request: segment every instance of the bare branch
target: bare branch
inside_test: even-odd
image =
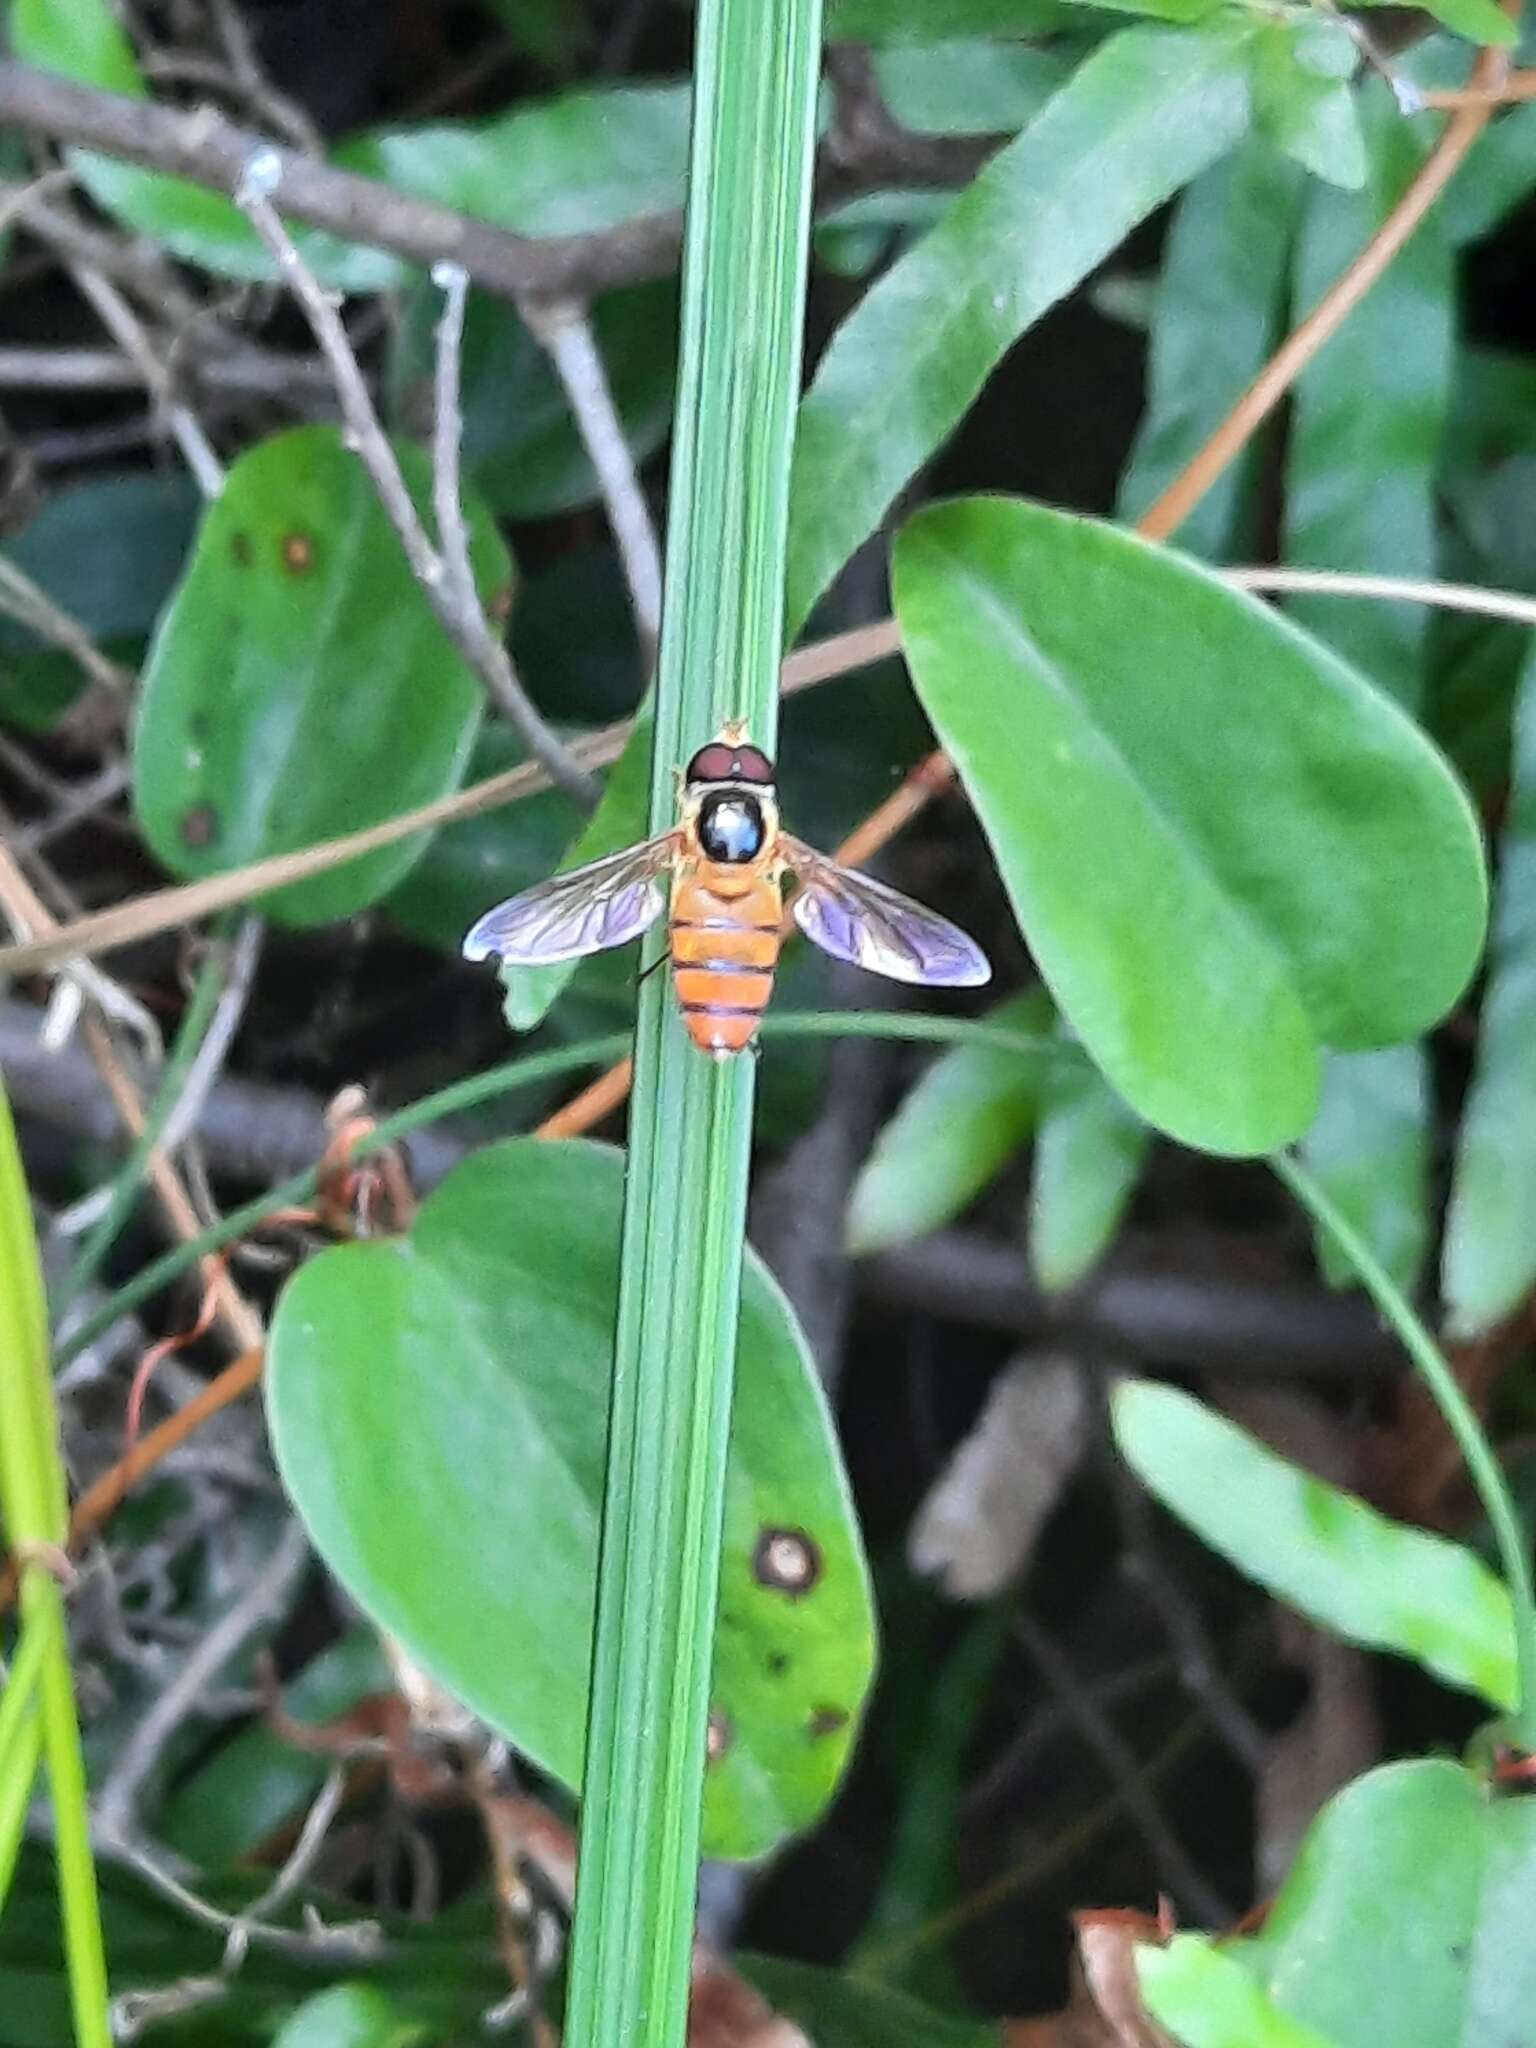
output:
[[[669,275],[676,269],[681,245],[681,214],[647,215],[592,234],[558,237],[522,236],[292,150],[278,150],[284,206],[289,216],[350,241],[388,250],[426,269],[441,259],[461,265],[480,286],[518,303],[531,299],[588,301],[608,288]],[[0,61],[0,125],[84,146],[233,195],[252,156],[274,147],[269,138],[229,121],[209,106],[185,112],[83,86],[21,64]],[[952,186],[970,179],[1005,137],[951,138],[949,147],[934,147],[935,139],[873,124],[840,137],[836,157],[823,160],[822,197],[835,202],[881,186]]]
[[[466,590],[428,536],[415,507],[396,456],[383,431],[366,382],[336,306],[305,265],[268,195],[281,175],[282,157],[276,150],[265,150],[250,161],[235,198],[275,261],[309,323],[333,376],[350,442],[368,472],[381,505],[402,546],[412,572],[446,635],[481,681],[491,699],[560,788],[588,810],[596,799],[596,787],[541,717],[517,679],[504,646],[491,629],[469,576]]]
[[[529,301],[519,308],[524,322],[546,350],[566,392],[577,427],[595,469],[629,591],[647,673],[654,665],[661,618],[662,562],[655,530],[586,310],[572,303],[540,305]]]
[[[77,285],[129,358],[133,361],[156,400],[168,429],[180,448],[200,492],[207,499],[217,498],[224,484],[224,470],[198,419],[177,396],[171,374],[159,357],[146,330],[118,289],[99,271],[84,263],[72,262],[68,266]]]

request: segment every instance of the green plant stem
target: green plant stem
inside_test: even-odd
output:
[[[357,1143],[352,1156],[361,1160],[438,1120],[473,1109],[523,1087],[531,1087],[588,1067],[609,1065],[629,1048],[626,1035],[614,1034],[518,1058],[455,1082],[380,1120],[373,1132]],[[317,1192],[318,1172],[307,1168],[227,1214],[197,1237],[169,1250],[123,1284],[56,1346],[58,1361],[65,1364],[113,1322],[173,1282],[204,1256],[220,1251],[260,1225],[274,1212],[307,1204]],[[933,1044],[982,1044],[1055,1059],[1081,1058],[1077,1048],[971,1018],[879,1012],[769,1013],[760,1028],[765,1039],[860,1036]]]
[[[113,1180],[106,1208],[87,1234],[54,1296],[54,1317],[61,1316],[96,1276],[119,1234],[135,1200],[149,1154],[158,1141],[214,1017],[226,977],[227,962],[223,945],[216,943],[207,950],[139,1133]]]
[[[40,1757],[41,1730],[37,1710],[38,1686],[46,1644],[44,1633],[23,1625],[0,1695],[0,1912],[4,1905],[24,1829]]]
[[[690,1044],[670,992],[656,976],[642,990],[636,1029],[628,1166],[565,2038],[571,2048],[674,2048],[686,2027],[708,1708],[755,1079],[752,1060],[712,1060]],[[678,420],[671,473],[667,571],[655,704],[649,819],[654,833],[676,821],[675,768],[733,717],[771,754],[776,725],[789,490],[808,239],[820,40],[820,0],[697,0],[690,176],[684,249]]]
[[[36,1692],[51,1798],[65,1954],[77,2048],[110,2048],[106,1967],[62,1594],[40,1552],[61,1551],[67,1528],[67,1496],[49,1374],[43,1289],[29,1201],[7,1101],[0,1090],[0,1515],[8,1544],[22,1559],[20,1598],[25,1654],[37,1656]],[[5,1797],[8,1810],[14,1808],[14,1783]]]
[[[1331,1236],[1403,1344],[1461,1450],[1498,1543],[1512,1606],[1519,1698],[1509,1726],[1514,1738],[1525,1752],[1536,1753],[1536,1606],[1528,1542],[1500,1465],[1472,1407],[1434,1340],[1373,1252],[1309,1172],[1290,1154],[1275,1154],[1270,1161],[1274,1171],[1302,1205]]]

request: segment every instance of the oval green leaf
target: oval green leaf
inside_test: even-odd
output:
[[[1093,1268],[1113,1240],[1139,1180],[1153,1134],[1086,1060],[1064,1059],[1054,1064],[1048,1077],[1035,1142],[1027,1227],[1030,1263],[1042,1289],[1050,1294],[1074,1287]]]
[[[1287,2013],[1345,2048],[1530,2048],[1536,2006],[1536,1798],[1493,1794],[1484,1780],[1454,1763],[1436,1760],[1393,1764],[1373,1771],[1339,1793],[1315,1821],[1258,1938],[1233,1945],[1231,1952]]]
[[[408,1238],[332,1249],[306,1266],[284,1292],[274,1324],[266,1392],[282,1475],[321,1553],[356,1600],[444,1685],[564,1784],[579,1783],[617,1272],[622,1157],[604,1146],[516,1140],[483,1150],[454,1171],[425,1203]],[[821,1386],[784,1297],[761,1264],[749,1254],[744,1279],[715,1673],[720,1755],[710,1764],[704,1813],[707,1854],[752,1857],[815,1818],[832,1792],[848,1752],[873,1667],[873,1619],[864,1562]]]
[[[133,748],[134,798],[141,825],[154,852],[177,876],[192,879],[376,823],[453,790],[461,781],[481,714],[481,688],[447,640],[414,580],[362,466],[328,426],[275,435],[239,459],[204,518],[189,567],[160,625],[145,672]],[[316,924],[348,915],[389,891],[421,856],[426,835],[417,835],[265,898],[267,912],[289,924]],[[473,500],[466,506],[481,597],[505,605],[511,587],[511,562],[488,516]],[[429,467],[417,450],[397,449],[414,496],[424,505],[429,494]]]
[[[1351,1641],[1412,1658],[1443,1681],[1508,1709],[1517,1694],[1510,1598],[1503,1584],[1473,1551],[1448,1539],[1389,1520],[1359,1498],[1290,1465],[1243,1430],[1183,1392],[1161,1384],[1131,1381],[1118,1386],[1112,1398],[1112,1424],[1119,1452],[1159,1501],[1239,1570],[1314,1621]]]
[[[847,1244],[855,1253],[867,1253],[933,1231],[952,1219],[1001,1171],[1036,1126],[1050,1056],[1057,1049],[1048,1037],[1052,1013],[1049,999],[1037,989],[996,1006],[988,1015],[988,1023],[1040,1037],[1036,1053],[983,1044],[958,1047],[934,1059],[880,1134],[852,1189],[847,1226]]]
[[[1241,1964],[1200,1936],[1182,1933],[1165,1946],[1139,1945],[1136,1954],[1138,1978],[1149,2012],[1187,2048],[1335,2048],[1321,2034],[1286,2015]]]
[[[1445,763],[1409,720],[1326,648],[1194,563],[1106,524],[1018,500],[956,500],[923,510],[898,535],[893,569],[896,605],[917,690],[978,811],[1025,935],[1061,1008],[1111,1082],[1146,1120],[1195,1147],[1236,1155],[1269,1151],[1302,1133],[1317,1108],[1320,1050],[1396,1043],[1435,1022],[1464,989],[1481,949],[1487,891],[1476,819]]]

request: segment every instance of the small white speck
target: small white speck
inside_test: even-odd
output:
[[[247,204],[254,200],[273,197],[282,180],[283,170],[281,157],[275,149],[263,148],[256,151],[247,159],[236,188],[236,199],[239,204]]]
[[[434,285],[443,292],[448,292],[467,282],[467,274],[462,265],[447,259],[439,259],[432,267],[431,275]]]

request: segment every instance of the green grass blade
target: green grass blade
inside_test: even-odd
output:
[[[67,1496],[49,1377],[43,1288],[27,1190],[6,1097],[0,1089],[0,1516],[8,1543],[23,1557],[20,1598],[25,1656],[38,1658],[36,1683],[41,1735],[51,1794],[65,1954],[78,2048],[110,2048],[105,1960],[86,1803],[86,1792],[61,1591],[46,1563],[27,1556],[28,1550],[62,1546],[66,1532]]]
[[[566,2036],[573,2048],[639,2048],[682,2041],[685,2020],[728,1427],[755,1080],[751,1060],[712,1062],[689,1045],[662,975],[644,985],[638,1018],[618,1325],[586,1758],[579,1882],[569,1981]],[[819,0],[702,0],[697,12],[694,125],[683,283],[683,341],[651,782],[652,830],[675,820],[674,769],[733,716],[770,752],[775,734],[790,460],[797,389],[819,49]]]

